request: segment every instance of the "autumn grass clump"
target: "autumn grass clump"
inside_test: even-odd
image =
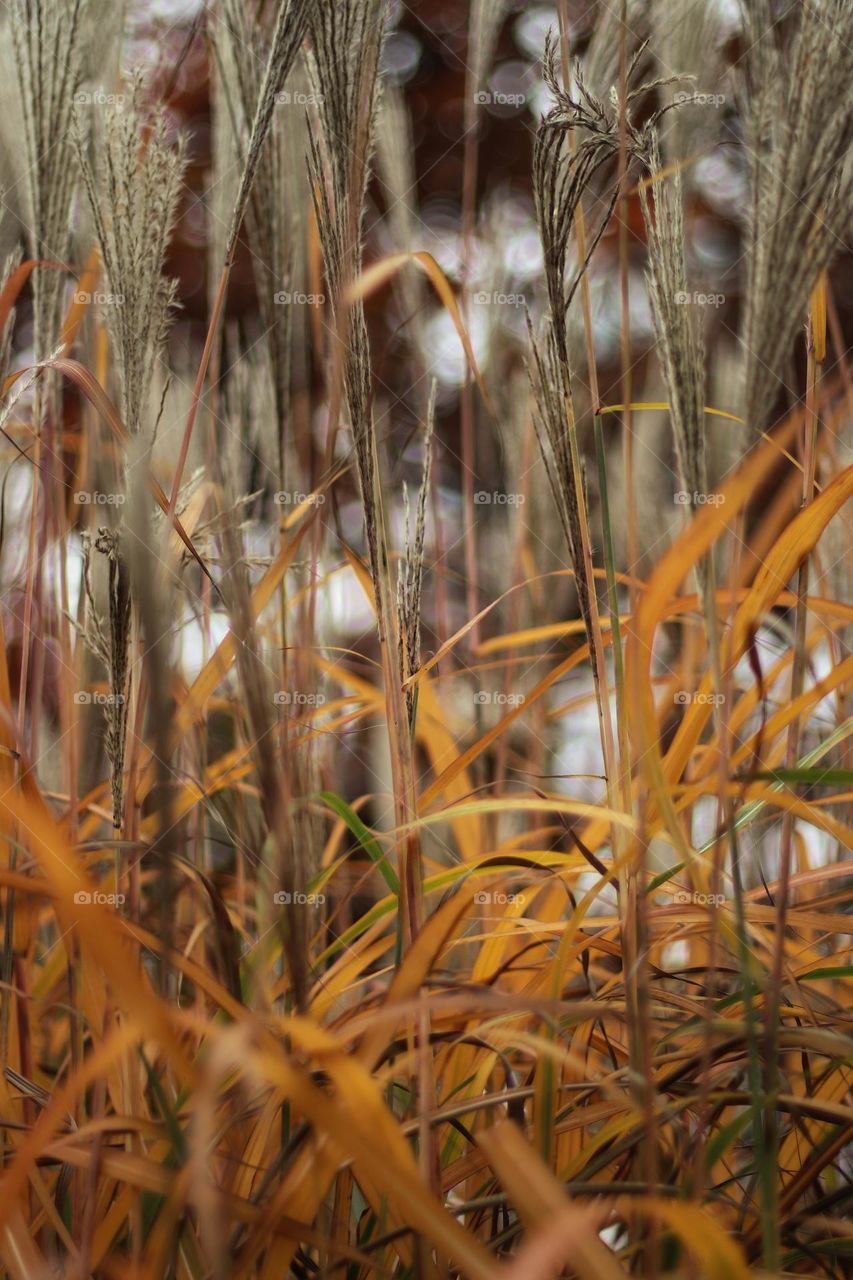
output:
[[[0,904],[2,908],[0,1262],[10,1280],[278,1280],[463,1277],[479,1280],[845,1276],[853,1256],[850,937],[853,408],[839,265],[850,265],[853,8],[843,2],[750,5],[731,31],[711,0],[599,6],[587,24],[563,1],[533,69],[545,106],[529,115],[529,227],[542,253],[513,326],[493,314],[513,289],[482,149],[513,5],[471,3],[460,119],[458,217],[439,251],[418,203],[419,160],[404,90],[389,81],[396,9],[381,0],[291,0],[203,5],[170,77],[128,64],[118,18],[95,0],[14,2],[6,25],[15,68],[4,125],[15,182],[4,197],[8,257],[0,275]],[[211,162],[198,195],[198,139],[181,130],[171,94],[194,47],[210,66]],[[720,281],[708,276],[709,158],[736,171],[737,258]],[[186,316],[176,250],[183,222],[203,204],[208,222],[203,323]]]

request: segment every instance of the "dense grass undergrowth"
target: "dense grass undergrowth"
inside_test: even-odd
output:
[[[6,1276],[161,1280],[408,1277],[844,1277],[851,1265],[851,794],[853,387],[845,343],[844,274],[850,259],[853,9],[847,0],[745,4],[738,19],[710,0],[538,7],[554,24],[532,64],[537,108],[501,88],[507,23],[530,16],[506,0],[471,0],[465,36],[379,0],[223,0],[200,7],[167,77],[128,64],[124,7],[95,0],[11,0],[4,19],[5,266],[0,284],[0,628],[0,893],[2,897],[0,1258]],[[392,73],[407,21],[452,44],[463,76],[455,221],[429,230],[407,97]],[[513,113],[527,124],[527,217],[537,265],[522,282],[500,247],[520,204],[500,183],[499,131]],[[172,257],[191,177],[207,228],[205,317],[185,322]],[[173,98],[184,58],[201,49],[211,73],[210,165],[199,188],[198,136],[177,126]],[[728,231],[714,213],[721,163],[737,178]],[[724,274],[713,256],[727,234],[737,242]],[[252,301],[238,317],[232,302],[239,273]]]

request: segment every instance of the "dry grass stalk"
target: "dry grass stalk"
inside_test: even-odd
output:
[[[415,150],[410,118],[404,96],[393,84],[384,84],[382,92],[381,107],[377,124],[376,161],[387,211],[386,218],[393,251],[413,252],[420,247],[423,233],[416,206],[417,184],[414,161]],[[411,267],[403,270],[395,279],[394,284],[399,296],[399,305],[412,356],[422,374],[416,381],[416,389],[425,411],[429,393],[423,323],[427,297],[427,283],[423,273]]]
[[[31,258],[66,263],[70,240],[71,206],[79,176],[71,154],[70,141],[75,97],[81,78],[81,40],[83,19],[89,7],[89,0],[12,0],[10,29],[15,55],[23,127],[26,173],[27,240]],[[57,342],[62,319],[64,283],[61,271],[41,267],[33,273],[35,359],[47,359]]]
[[[580,280],[580,272],[571,280],[567,271],[575,211],[598,175],[619,155],[620,110],[617,89],[611,89],[608,106],[588,88],[581,64],[574,63],[575,93],[563,88],[559,70],[559,48],[552,33],[548,34],[543,59],[543,74],[555,104],[543,118],[536,134],[533,164],[534,194],[545,259],[545,273],[551,317],[559,352],[568,351],[566,332],[568,310]],[[653,110],[639,127],[631,118],[631,108],[646,99],[652,91],[675,82],[679,77],[656,78],[629,89],[626,105],[629,156],[634,160],[648,157],[653,127],[673,106],[669,104]],[[609,222],[619,195],[619,188],[613,186],[604,213],[588,239],[588,263]],[[629,69],[629,84],[641,65],[646,46],[636,51]],[[571,150],[567,144],[568,131],[576,131],[577,146]]]
[[[224,310],[229,281],[236,254],[238,239],[270,132],[279,94],[299,52],[306,31],[307,21],[318,0],[284,0],[278,10],[270,43],[268,59],[258,93],[255,111],[243,158],[242,170],[225,243],[225,256],[219,281],[214,294],[207,336],[196,376],[190,408],[179,452],[170,498],[170,510],[174,512],[205,382],[207,378],[220,323]]]
[[[186,162],[186,139],[182,136],[174,147],[169,140],[166,111],[160,107],[147,116],[143,106],[144,84],[139,76],[127,85],[123,103],[105,108],[103,139],[94,144],[100,155],[94,163],[90,156],[94,140],[78,117],[75,142],[103,266],[106,301],[103,312],[119,372],[120,402],[123,422],[132,436],[138,432],[149,411],[148,395],[175,304],[177,283],[164,277],[163,268],[174,225]]]
[[[635,58],[634,73],[645,78],[652,64],[652,53],[649,41],[649,0],[629,0],[626,4],[599,5],[596,22],[584,58],[584,78],[596,96],[603,98],[618,81],[620,66],[620,49],[622,30],[622,10],[624,6],[626,31],[630,42],[629,51]]]
[[[286,758],[277,748],[274,687],[270,669],[264,661],[252,606],[248,574],[243,555],[243,548],[233,516],[230,520],[223,509],[221,544],[226,570],[222,580],[231,627],[236,643],[236,665],[243,697],[245,728],[258,776],[258,792],[266,834],[260,859],[268,874],[266,890],[273,881],[276,893],[289,893],[292,905],[270,909],[277,919],[289,968],[289,981],[296,1009],[304,1009],[308,990],[307,944],[309,907],[297,905],[298,895],[305,893],[307,878],[307,849],[296,837],[292,815],[294,796],[292,771],[283,764]],[[229,501],[226,508],[233,511],[233,502]]]
[[[165,112],[159,108],[148,121],[143,114],[141,77],[130,82],[121,104],[106,107],[101,159],[96,168],[88,156],[91,142],[78,121],[75,142],[103,266],[105,289],[105,319],[118,373],[122,419],[132,438],[137,436],[148,417],[150,390],[176,297],[176,282],[164,278],[163,268],[175,220],[185,164],[185,141],[169,145]],[[107,754],[111,770],[114,827],[120,828],[123,814],[123,777],[129,696],[132,593],[120,529],[102,529],[95,546],[109,558],[107,613],[111,697],[105,707]]]
[[[274,391],[279,489],[286,489],[285,458],[291,398],[291,374],[294,307],[282,304],[283,296],[293,294],[295,251],[301,229],[299,215],[303,192],[296,177],[298,157],[294,140],[299,134],[297,109],[288,109],[286,89],[276,94],[276,108],[258,159],[246,214],[259,309]],[[247,5],[237,0],[225,0],[213,33],[217,62],[220,127],[237,156],[248,155],[249,135],[264,89],[263,70],[272,58],[263,26]]]
[[[759,0],[744,7],[746,52],[743,58],[745,141],[752,179],[752,198],[748,217],[746,294],[740,337],[744,354],[744,416],[755,433],[766,428],[785,382],[786,365],[815,284],[831,258],[842,247],[853,216],[853,166],[850,162],[850,144],[853,137],[853,9],[847,0],[806,1],[791,8],[784,23],[776,20],[771,0]]]
[[[343,296],[360,269],[363,209],[378,106],[378,69],[384,30],[385,8],[383,0],[345,0],[342,4],[320,11],[311,23],[312,52],[310,65],[318,99],[322,131],[311,130],[309,165],[318,227],[336,327],[337,348],[331,355],[342,371],[344,395],[353,438],[364,509],[366,539],[378,608],[380,635],[385,641],[387,616],[381,606],[388,563],[381,531],[382,519],[373,413],[369,344],[362,301],[347,306]]]
[[[59,344],[65,286],[64,271],[70,245],[71,209],[79,174],[73,163],[69,139],[75,95],[81,80],[81,45],[84,19],[95,7],[87,0],[13,0],[9,25],[18,89],[17,110],[23,142],[24,225],[30,258],[38,264],[32,274],[33,308],[33,343],[36,362],[48,359]],[[36,445],[34,459],[39,467],[46,456],[54,483],[32,483],[27,575],[23,618],[24,646],[19,685],[18,728],[22,735],[25,723],[25,694],[31,684],[38,692],[43,686],[45,662],[44,646],[36,643],[32,622],[45,604],[44,560],[50,538],[56,535],[62,498],[59,477],[62,462],[55,441],[56,378],[51,370],[35,381],[33,423]],[[37,755],[38,718],[30,718],[29,747]],[[38,520],[41,505],[45,519]]]
[[[244,109],[249,107],[254,97],[255,102],[249,135],[244,145],[243,167],[226,246],[226,263],[230,263],[239,233],[264,156],[279,96],[283,90],[285,81],[294,64],[303,40],[309,19],[317,4],[317,0],[285,0],[279,6],[269,46],[269,52],[262,79],[259,84],[247,64],[242,65],[241,88]],[[225,11],[225,20],[233,37],[238,38],[243,24],[236,6],[228,5]],[[257,41],[251,36],[251,49]]]
[[[413,541],[410,538],[410,516],[408,492],[404,483],[405,540],[403,560],[398,574],[397,605],[400,677],[404,685],[415,674],[420,665],[421,633],[421,602],[423,578],[427,499],[430,489],[437,384],[434,379],[431,385],[426,424],[425,451],[421,484],[419,489]],[[415,690],[410,684],[406,689],[406,703],[410,730],[414,727],[415,704]]]
[[[576,430],[568,329],[569,306],[623,191],[630,163],[647,163],[655,126],[669,108],[659,107],[640,127],[633,122],[631,109],[673,78],[632,86],[646,51],[641,43],[628,67],[623,34],[623,61],[620,89],[612,88],[608,107],[587,87],[580,64],[575,65],[574,86],[560,80],[560,60],[567,82],[569,78],[565,46],[561,56],[552,33],[547,37],[543,60],[544,77],[556,104],[542,119],[535,138],[533,164],[534,197],[544,256],[549,313],[543,338],[538,342],[531,332],[535,392],[539,411],[535,424],[540,450],[564,530],[587,640],[595,694],[608,800],[611,807],[630,806],[629,761],[617,758],[598,608],[582,466]],[[620,858],[619,892],[631,1016],[630,1047],[632,1064],[637,1075],[642,1041],[639,1032],[636,885],[626,866],[624,834],[615,826],[612,837],[614,854]],[[571,279],[568,266],[572,230],[579,226],[583,200],[595,180],[618,160],[618,168],[603,216],[586,241],[587,256]],[[628,742],[624,724],[618,734],[623,756]],[[625,421],[626,440],[630,439],[630,421]],[[628,526],[630,547],[631,514],[629,502]],[[623,362],[625,299],[623,291]],[[625,467],[630,488],[631,470]]]
[[[318,227],[335,323],[330,402],[330,451],[336,430],[337,383],[341,381],[354,443],[383,665],[397,825],[406,830],[417,815],[411,747],[406,729],[407,711],[399,680],[397,618],[391,578],[372,399],[372,376],[367,329],[361,299],[349,304],[344,298],[361,265],[363,208],[379,103],[379,65],[387,15],[385,0],[347,0],[318,14],[312,23],[312,69],[319,96],[322,135],[311,135],[310,168]],[[418,835],[408,830],[401,840],[400,862],[405,889],[406,936],[413,939],[419,930],[422,911],[422,869]]]
[[[464,115],[464,150],[462,188],[462,234],[463,238],[462,293],[463,309],[468,313],[476,221],[476,197],[478,181],[481,102],[486,86],[500,32],[508,7],[504,0],[473,0],[469,15]],[[475,617],[480,607],[480,584],[474,502],[474,476],[477,470],[476,417],[471,370],[466,367],[461,404],[461,416],[466,587],[466,602],[469,613]],[[475,648],[479,640],[479,625],[475,622],[471,635],[471,643]]]
[[[138,484],[130,488],[127,517],[122,532],[124,543],[110,560],[110,649],[128,654],[130,638],[118,631],[126,599],[134,602],[134,638],[139,644],[133,655],[139,674],[140,719],[151,747],[152,785],[149,802],[155,827],[142,865],[153,873],[151,898],[159,934],[168,952],[157,957],[156,971],[160,992],[173,1001],[179,997],[180,972],[167,959],[175,938],[174,900],[178,890],[178,863],[184,851],[185,836],[183,824],[174,812],[175,774],[171,763],[174,683],[172,666],[170,619],[174,612],[173,577],[167,570],[169,555],[165,543],[170,531],[165,521],[154,522],[147,490]],[[133,468],[151,466],[151,446],[139,435],[131,441],[128,461]],[[123,734],[119,745],[123,757],[126,742]],[[134,807],[137,797],[131,793],[128,808]],[[127,714],[130,700],[118,705]]]
[[[322,1],[312,25],[317,106],[309,159],[331,305],[311,336],[329,371],[322,391],[277,373],[252,321],[219,331],[225,284],[216,288],[187,425],[215,358],[208,458],[184,485],[177,467],[172,502],[227,600],[179,576],[170,519],[151,510],[152,415],[187,419],[181,363],[159,405],[162,372],[144,315],[126,332],[82,324],[60,369],[124,438],[100,387],[115,389],[130,424],[122,521],[83,534],[80,628],[116,688],[133,689],[108,770],[89,748],[89,725],[70,708],[81,654],[55,627],[57,597],[71,620],[67,581],[55,590],[55,559],[72,576],[79,516],[69,503],[32,503],[29,539],[8,518],[4,616],[28,597],[27,623],[50,656],[18,709],[52,735],[36,758],[15,722],[12,642],[0,646],[0,905],[2,909],[0,1261],[11,1276],[261,1277],[575,1275],[584,1279],[841,1275],[849,1252],[849,907],[850,663],[843,648],[852,610],[835,577],[853,485],[847,456],[852,386],[830,291],[812,297],[802,476],[790,459],[804,407],[732,468],[721,495],[679,533],[651,513],[644,579],[612,549],[612,469],[597,416],[603,556],[593,559],[570,343],[585,211],[626,202],[636,172],[646,172],[655,360],[640,359],[627,290],[629,234],[623,220],[616,268],[610,248],[612,345],[600,368],[604,397],[621,363],[625,436],[649,462],[648,402],[668,399],[683,486],[703,487],[702,389],[708,364],[708,406],[724,406],[728,366],[683,305],[693,221],[663,167],[671,137],[643,123],[654,94],[630,90],[654,52],[663,68],[680,46],[694,72],[698,31],[673,32],[645,0],[599,6],[582,82],[569,76],[570,30],[582,10],[561,0],[563,86],[551,50],[545,68],[559,95],[536,144],[536,193],[550,310],[529,354],[540,449],[582,595],[581,619],[554,606],[557,576],[539,574],[534,425],[519,430],[529,390],[513,325],[490,324],[481,364],[504,379],[501,464],[518,500],[509,520],[491,511],[480,644],[453,561],[445,574],[454,623],[446,627],[427,578],[426,498],[441,422],[421,347],[408,362],[426,435],[419,497],[382,492],[381,431],[402,443],[406,415],[373,410],[382,374],[349,287],[361,274],[366,183],[372,156],[383,7],[371,0]],[[213,180],[227,198],[212,260],[230,270],[232,215],[241,198],[258,277],[287,270],[292,209],[263,207],[282,190],[285,148],[301,149],[301,114],[262,106],[276,76],[260,75],[246,50],[275,63],[276,32],[308,8],[260,0],[245,14],[226,0]],[[103,436],[64,394],[45,418],[29,395],[40,374],[25,367],[0,407],[7,478],[50,420],[64,451],[104,455]],[[380,161],[388,192],[383,233],[399,250],[421,247],[402,95],[387,116]],[[286,448],[307,458],[324,409],[328,424],[327,506],[308,500],[273,524],[256,501]],[[462,488],[447,434],[434,556],[460,557]],[[477,225],[483,277],[509,289],[507,243],[470,199],[462,226]],[[103,289],[126,295],[118,235],[98,172],[110,159],[108,141],[90,160],[102,241],[118,264]],[[502,0],[472,6],[473,81],[485,84]],[[350,469],[360,474],[369,571],[351,553],[353,507],[329,490]],[[730,585],[706,588],[704,628],[690,577],[731,543]],[[592,655],[608,787],[601,793],[584,639]],[[838,12],[830,1],[786,8],[778,34]],[[121,838],[109,830],[110,773],[126,778]],[[604,656],[612,641],[620,723],[616,753]],[[382,647],[375,663],[370,617],[351,608],[373,585]],[[402,273],[397,283],[404,311],[436,300]],[[127,183],[150,162],[138,133],[125,148]],[[392,554],[385,529],[405,509],[403,554]],[[474,723],[471,674],[495,713]],[[353,458],[334,451],[339,419],[354,432]],[[712,656],[716,641],[725,656],[722,712]],[[94,260],[88,218],[74,260]],[[701,12],[694,0],[674,0],[675,21]],[[593,364],[607,312],[587,332]],[[93,557],[108,588],[100,600],[89,578]],[[92,62],[101,49],[93,33],[77,39]],[[595,594],[606,580],[611,635]],[[651,12],[655,49],[641,47]],[[668,447],[655,462],[669,484]],[[11,305],[17,272],[0,289]]]
[[[511,0],[472,0],[468,34],[468,45],[465,112],[465,134],[476,131],[478,112],[478,96],[486,87],[502,25],[511,6]]]
[[[378,601],[381,576],[377,502],[378,490],[376,448],[373,428],[370,356],[362,301],[348,307],[342,299],[360,269],[363,210],[378,104],[378,68],[384,29],[385,7],[383,0],[347,0],[316,15],[311,25],[312,48],[311,67],[318,99],[322,133],[311,130],[309,166],[317,221],[339,345],[332,358],[342,361],[344,393],[353,436],[364,506],[367,543]]]
[[[534,146],[533,175],[537,217],[543,247],[549,314],[544,339],[531,338],[533,358],[533,384],[539,407],[537,434],[576,575],[579,604],[591,640],[590,651],[595,671],[593,590],[588,575],[584,573],[582,495],[572,455],[573,399],[569,354],[568,311],[583,274],[581,269],[572,277],[568,268],[573,225],[584,196],[597,174],[619,154],[619,112],[616,91],[612,91],[610,110],[588,89],[580,65],[575,63],[576,98],[562,86],[558,67],[559,49],[549,32],[543,58],[544,76],[556,103],[540,122]],[[648,157],[653,127],[668,108],[659,108],[640,129],[628,118],[628,143],[633,159]],[[620,191],[617,185],[610,193],[606,211],[588,239],[588,263],[610,219]],[[628,109],[660,85],[671,83],[669,78],[630,89],[626,104]],[[639,66],[645,49],[641,47],[633,57],[632,71]],[[576,131],[576,145],[569,147],[569,131]]]
[[[681,175],[677,171],[670,182],[664,173],[657,136],[653,134],[650,141],[649,170],[652,181],[653,204],[651,208],[645,186],[640,188],[649,252],[648,281],[665,384],[667,392],[681,483],[689,494],[705,494],[709,488],[705,436],[705,361],[703,337],[697,308],[687,305],[688,291],[686,248]]]
[[[697,105],[671,115],[662,130],[661,151],[667,163],[686,163],[684,185],[692,188],[695,160],[711,151],[720,132],[724,115],[723,102],[709,104],[707,95],[716,94],[721,71],[724,39],[721,8],[710,0],[655,0],[651,9],[652,38],[651,43],[663,74],[671,73],[676,70],[683,79],[692,83],[699,98]]]

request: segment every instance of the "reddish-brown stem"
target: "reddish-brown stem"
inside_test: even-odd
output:
[[[216,293],[202,355],[193,389],[191,403],[178,457],[169,501],[168,514],[170,519],[174,516],[184,469],[189,451],[194,427],[214,346],[219,324],[224,308],[230,276],[234,261],[236,250],[236,245],[226,260]]]

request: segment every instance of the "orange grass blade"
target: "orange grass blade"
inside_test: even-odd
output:
[[[434,257],[425,251],[395,253],[367,268],[351,286],[345,300],[350,303],[366,298],[383,286],[408,263],[412,263],[420,268],[430,281],[451,318],[486,406],[494,418],[495,410],[478,366],[471,341],[450,283]]]

